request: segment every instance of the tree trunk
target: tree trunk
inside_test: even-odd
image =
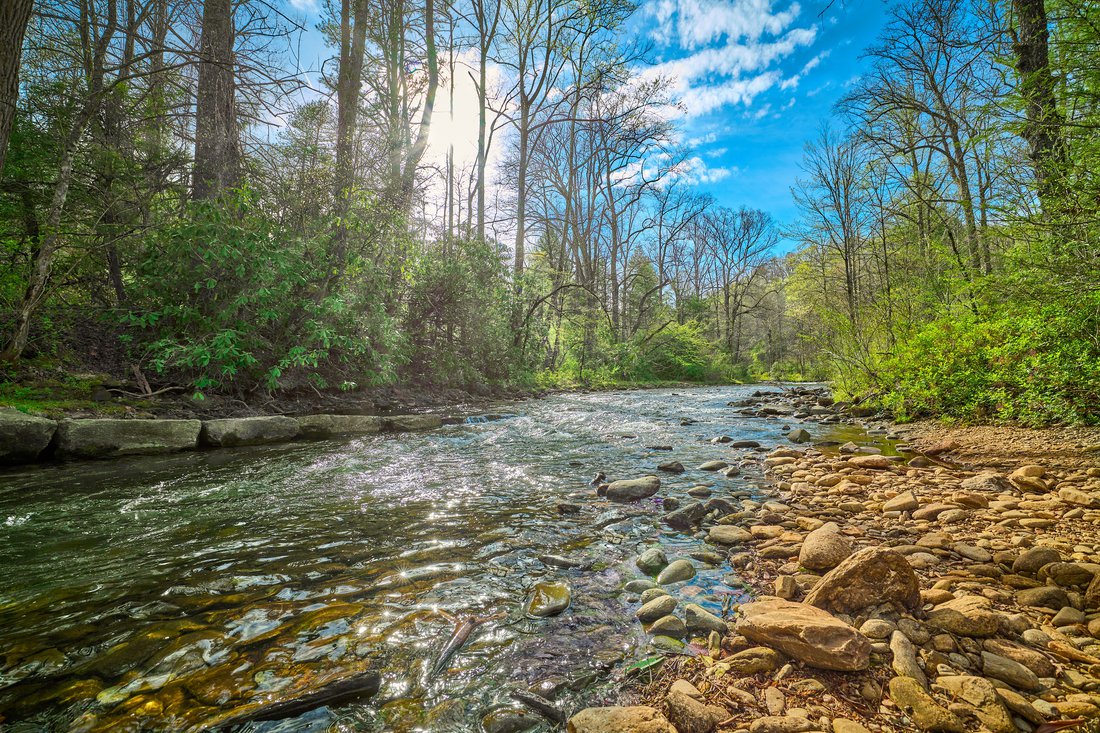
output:
[[[355,181],[354,170],[354,143],[356,132],[367,23],[366,3],[361,0],[341,0],[340,62],[337,95],[337,127],[334,176],[335,228],[329,274],[330,282],[342,277],[346,266],[348,231],[347,219],[350,211]]]
[[[517,185],[516,228],[514,259],[514,273],[517,283],[523,271],[524,265],[525,235],[526,237],[525,225],[527,189],[529,131],[530,105],[526,100],[521,100],[519,136],[518,146],[519,150]]]
[[[4,0],[0,5],[0,174],[3,171],[8,143],[16,111],[18,96],[18,74],[20,65],[23,39],[33,8],[33,0]]]
[[[193,177],[193,198],[198,201],[216,198],[239,184],[241,151],[236,121],[234,65],[233,49],[235,36],[232,0],[204,0],[197,88],[195,146]]]

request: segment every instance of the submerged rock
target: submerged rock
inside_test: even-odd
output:
[[[669,562],[664,552],[658,547],[650,547],[639,555],[635,562],[636,566],[641,570],[648,575],[656,575],[667,566]]]
[[[661,571],[657,577],[657,584],[664,585],[689,580],[695,576],[695,568],[689,560],[683,559],[679,559],[674,561]]]
[[[535,584],[527,600],[525,612],[530,616],[537,617],[546,617],[558,615],[570,605],[571,599],[571,589],[567,582],[561,581],[559,582],[542,582]]]

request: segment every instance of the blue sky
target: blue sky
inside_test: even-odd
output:
[[[782,227],[797,216],[789,190],[798,176],[803,146],[831,116],[833,108],[865,66],[860,55],[875,39],[885,21],[886,6],[883,0],[806,0],[642,0],[628,31],[650,42],[655,66],[646,73],[666,75],[685,110],[680,121],[685,139],[692,147],[696,156],[691,177],[698,189],[712,195],[720,204],[735,208],[743,205],[768,211]],[[326,49],[317,28],[319,0],[286,0],[310,29],[301,41],[301,67],[315,70],[334,50]],[[459,142],[476,134],[476,110],[457,110],[459,117],[470,117],[448,133]],[[448,111],[438,107],[432,138],[447,134]]]

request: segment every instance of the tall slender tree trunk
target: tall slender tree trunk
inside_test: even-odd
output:
[[[18,97],[18,75],[21,59],[22,45],[25,33],[33,8],[33,0],[3,0],[0,4],[0,173],[3,172],[9,138],[14,121]]]
[[[335,153],[334,190],[335,228],[329,274],[329,284],[342,277],[346,267],[348,238],[348,222],[355,185],[354,143],[356,132],[367,23],[366,1],[361,0],[341,0],[340,64],[337,91],[337,129]]]
[[[530,111],[530,103],[525,99],[521,99],[520,106],[520,120],[518,148],[519,152],[517,184],[516,226],[514,257],[514,275],[517,281],[523,273],[526,230],[525,226],[527,195],[527,179],[529,159]]]
[[[234,64],[233,51],[235,35],[232,0],[203,0],[203,10],[197,92],[195,146],[193,177],[193,198],[198,201],[216,198],[239,184],[241,151],[236,118]]]

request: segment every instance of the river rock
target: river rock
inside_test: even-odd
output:
[[[806,430],[801,428],[797,428],[788,433],[787,437],[790,442],[798,444],[807,442],[811,440],[811,434]]]
[[[647,631],[651,634],[664,636],[675,639],[682,639],[686,634],[686,627],[683,621],[675,616],[671,615],[666,615],[656,620],[648,627]]]
[[[657,577],[657,582],[660,586],[689,580],[695,576],[695,568],[689,560],[683,559],[679,559],[672,562],[659,573]]]
[[[1013,572],[1019,574],[1034,575],[1044,566],[1048,564],[1061,561],[1061,554],[1055,548],[1039,546],[1026,550],[1015,559],[1012,565]]]
[[[931,733],[963,733],[965,726],[961,719],[936,702],[917,681],[909,677],[902,676],[891,679],[889,683],[889,695],[897,707],[908,716],[919,730]]]
[[[660,481],[656,476],[651,475],[640,478],[615,481],[609,484],[606,490],[606,497],[612,501],[627,502],[639,500],[656,494],[660,487]]]
[[[439,415],[421,414],[407,415],[390,416],[383,418],[382,425],[384,429],[397,432],[402,432],[435,429],[441,427],[442,419]]]
[[[761,646],[743,650],[723,659],[723,663],[728,664],[732,675],[743,677],[759,674],[771,675],[781,668],[785,661],[785,657],[777,651],[768,647]]]
[[[678,733],[711,733],[719,723],[729,717],[728,711],[722,707],[701,702],[682,692],[675,690],[671,690],[667,697],[668,718]]]
[[[625,707],[613,706],[605,707],[586,708],[569,719],[567,727],[568,733],[678,733],[667,718],[654,708],[646,706],[637,706]]]
[[[246,446],[284,442],[294,439],[299,434],[299,424],[295,419],[283,416],[262,416],[264,417],[230,418],[203,421],[201,439],[204,445],[218,447]]]
[[[1072,487],[1064,487],[1059,489],[1058,495],[1061,500],[1067,503],[1079,506],[1094,508],[1100,506],[1100,495]]]
[[[896,603],[906,608],[914,609],[920,605],[920,591],[919,582],[912,568],[904,556],[897,552],[883,547],[869,547],[858,551],[847,558],[823,577],[805,599],[807,604],[836,612],[855,613],[863,609],[885,603]]]
[[[857,455],[848,459],[848,464],[853,467],[879,470],[891,468],[895,463],[887,457],[882,455],[873,454],[871,455]]]
[[[323,439],[340,436],[377,433],[381,430],[382,419],[376,416],[356,415],[342,415],[318,414],[298,417],[300,436],[307,439]]]
[[[724,461],[718,460],[712,460],[699,465],[698,470],[707,471],[716,471],[727,468],[729,464]]]
[[[821,729],[817,724],[805,717],[793,716],[775,716],[769,715],[754,719],[749,727],[750,733],[820,733]]]
[[[643,623],[650,623],[672,613],[675,609],[677,605],[677,601],[674,597],[667,595],[663,595],[652,599],[642,605],[635,613],[636,618]]]
[[[571,591],[567,582],[541,582],[536,583],[529,595],[526,605],[526,613],[533,617],[546,617],[558,615],[570,605],[571,599]]]
[[[822,571],[833,569],[852,554],[851,543],[837,532],[835,526],[826,525],[811,532],[806,536],[799,553],[799,564],[809,569]]]
[[[927,689],[928,685],[927,678],[918,663],[916,649],[910,640],[901,631],[895,630],[890,637],[890,647],[893,657],[891,665],[895,673],[901,676],[912,678],[920,684],[922,688]]]
[[[1015,599],[1020,605],[1025,606],[1048,608],[1056,611],[1071,604],[1068,594],[1058,586],[1042,586],[1018,591]]]
[[[711,528],[708,533],[707,540],[713,544],[726,545],[739,545],[752,539],[751,533],[744,529],[733,525],[718,525]]]
[[[1086,590],[1084,596],[1084,604],[1086,609],[1091,610],[1100,609],[1100,573],[1096,573]]]
[[[1049,564],[1041,568],[1038,574],[1038,580],[1051,580],[1058,585],[1063,587],[1084,585],[1090,584],[1095,573],[1090,567],[1078,563],[1059,562]]]
[[[534,713],[524,709],[509,708],[491,711],[482,717],[482,726],[485,733],[520,733],[531,730],[543,721]]]
[[[701,521],[707,512],[705,505],[700,502],[691,502],[683,507],[669,513],[664,516],[664,522],[675,529],[686,530],[690,529],[696,524]]]
[[[1017,729],[1009,714],[1000,700],[992,683],[980,677],[961,675],[948,675],[937,678],[936,686],[944,689],[951,695],[973,707],[980,722],[994,733],[1016,733]]]
[[[64,420],[59,424],[57,436],[57,454],[63,458],[105,458],[129,455],[161,454],[196,449],[202,424],[199,420],[170,420],[78,419],[74,420]]]
[[[935,606],[927,615],[927,622],[934,628],[963,636],[976,637],[994,636],[1001,628],[1001,615],[991,609],[989,598],[973,595],[965,595]]]
[[[635,562],[636,566],[648,575],[656,575],[668,565],[668,560],[664,552],[658,547],[650,547],[640,554]]]
[[[670,461],[657,465],[657,470],[678,474],[685,472],[685,467],[678,461]]]
[[[1055,665],[1043,654],[1024,645],[996,638],[991,638],[983,640],[983,648],[987,651],[1005,658],[1013,660],[1023,665],[1038,677],[1054,677],[1057,673]]]
[[[57,425],[55,421],[27,414],[14,409],[0,408],[0,465],[12,465],[35,461],[49,445],[57,429]]]
[[[819,608],[806,604],[787,601],[777,598],[764,597],[759,600],[739,607],[744,617],[737,623],[737,632],[754,642],[772,647],[800,661],[817,668],[842,671],[858,671],[868,668],[871,643],[854,628]]]
[[[987,651],[981,651],[982,671],[985,676],[997,679],[1007,683],[1021,690],[1034,691],[1040,690],[1042,686],[1036,674],[1022,664],[1018,662]]]
[[[902,512],[915,510],[919,507],[919,503],[913,491],[906,491],[891,499],[885,502],[883,506],[883,511],[897,511]]]
[[[690,632],[702,635],[714,631],[724,636],[728,631],[727,622],[696,604],[687,604],[684,609],[686,629]]]

